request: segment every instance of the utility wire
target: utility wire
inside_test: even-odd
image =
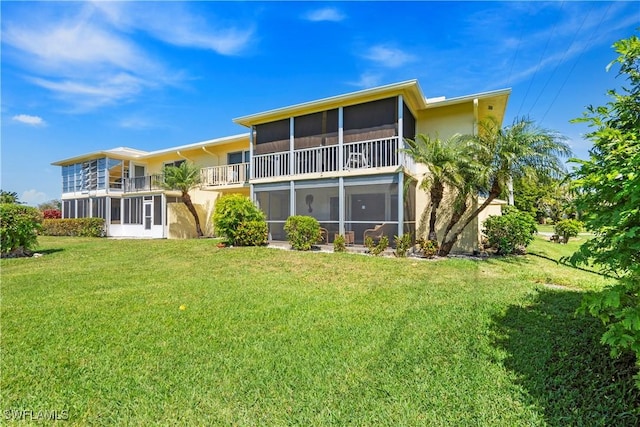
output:
[[[541,119],[541,123],[545,119],[550,110],[557,100],[564,87],[568,81],[573,71],[576,67],[581,58],[585,51],[588,51],[590,46],[591,45],[596,34],[599,34],[599,30],[601,26],[608,14],[613,3],[612,1],[608,6],[605,12],[602,16],[595,31],[592,31],[589,39],[584,49],[580,53],[576,59],[572,67],[569,71],[565,79],[557,91],[555,96],[547,109]]]
[[[548,47],[551,40],[555,34],[556,29],[558,21],[557,20],[554,24],[552,31],[547,41],[544,49],[538,61],[538,67],[535,71],[533,76],[530,81],[524,96],[521,104],[518,110],[517,116],[519,116],[525,101],[531,88],[533,82],[540,68],[540,65]],[[560,12],[564,5],[564,0],[560,6]]]
[[[562,58],[557,63],[549,77],[546,81],[543,87],[540,91],[537,97],[532,105],[529,110],[528,114],[530,115],[533,109],[545,91],[548,85],[555,75],[560,65],[564,63],[566,57],[575,43],[576,39],[581,32],[583,27],[591,13],[593,9],[593,3],[592,6],[587,13],[583,19],[579,28],[578,31],[574,32],[574,36],[571,43],[568,48],[564,52]]]

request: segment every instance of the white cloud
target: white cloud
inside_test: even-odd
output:
[[[365,58],[376,63],[381,66],[389,68],[399,68],[415,60],[414,56],[396,48],[383,45],[378,45],[370,48],[362,55]]]
[[[360,77],[358,81],[348,83],[351,85],[362,88],[369,88],[377,86],[380,84],[382,77],[380,74],[376,74],[367,72],[364,72]]]
[[[237,55],[251,42],[253,33],[252,28],[240,29],[233,26],[216,26],[210,22],[186,10],[183,5],[176,3],[163,3],[162,9],[150,9],[147,4],[140,4],[121,2],[94,2],[95,6],[112,25],[125,30],[141,30],[164,42],[178,46],[212,50],[222,55]]]
[[[44,126],[47,124],[46,123],[41,117],[37,116],[30,115],[24,114],[19,114],[12,117],[12,120],[25,124],[33,126]]]
[[[328,21],[333,22],[339,22],[345,19],[345,15],[338,10],[334,8],[323,8],[321,9],[313,10],[304,15],[304,19],[314,22]]]
[[[29,79],[34,83],[57,94],[57,96],[75,105],[78,110],[90,110],[98,107],[128,100],[138,94],[145,88],[154,84],[154,83],[126,73],[121,73],[114,75],[106,75],[100,79],[95,80],[90,78],[82,79],[61,79],[57,80],[38,78]]]
[[[252,30],[230,26],[213,28],[209,21],[188,11],[183,4],[165,3],[151,7],[150,3],[96,2],[80,4],[68,3],[62,14],[46,9],[34,9],[35,14],[2,23],[3,63],[5,56],[23,68],[26,80],[50,91],[58,98],[68,102],[74,111],[86,111],[106,105],[128,101],[150,89],[179,84],[185,77],[184,72],[172,69],[134,39],[134,33],[142,31],[156,39],[172,45],[211,50],[223,55],[237,55],[251,42]]]
[[[45,202],[49,200],[49,199],[45,193],[38,191],[34,189],[30,189],[23,192],[19,199],[22,202],[34,206]]]
[[[155,121],[147,119],[140,117],[129,117],[121,119],[118,123],[118,126],[128,129],[138,130],[142,130],[159,127]]]

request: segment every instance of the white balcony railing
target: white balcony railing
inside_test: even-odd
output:
[[[261,178],[265,178],[289,175],[289,152],[280,152],[276,153],[272,153],[268,154],[256,155],[253,157],[254,169],[254,178],[258,179]]]
[[[243,184],[249,181],[249,163],[238,163],[240,164],[224,165],[220,166],[206,167],[201,169],[201,182],[203,186],[218,186]]]
[[[136,177],[124,178],[123,183],[123,189],[125,193],[134,192],[139,192],[156,190],[163,189],[162,184],[165,177],[161,174],[156,174],[152,175],[148,175]]]
[[[293,151],[293,174],[305,174],[331,172],[346,170],[399,166],[406,161],[406,156],[399,154],[399,137],[393,137],[388,138],[348,143],[343,144],[342,165],[339,159],[339,145],[324,146],[297,150]],[[279,152],[254,156],[254,178],[258,179],[290,175],[289,152]]]

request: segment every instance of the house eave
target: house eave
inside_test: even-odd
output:
[[[308,114],[335,108],[342,106],[347,106],[380,99],[391,96],[402,95],[409,106],[416,111],[425,108],[427,105],[418,82],[416,79],[377,87],[298,104],[251,115],[240,117],[233,120],[236,123],[247,127],[296,116],[304,114]]]
[[[95,159],[103,157],[109,157],[109,158],[125,160],[130,159],[137,159],[147,154],[147,152],[126,147],[120,147],[113,149],[96,151],[53,162],[50,164],[56,166],[63,166],[78,163],[83,161]]]

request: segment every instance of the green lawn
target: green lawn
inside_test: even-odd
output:
[[[357,425],[496,426],[637,425],[639,393],[633,389],[633,362],[626,357],[613,362],[598,341],[603,327],[593,319],[573,316],[583,289],[598,289],[609,282],[599,275],[566,267],[550,260],[558,249],[538,238],[531,249],[545,254],[477,261],[462,259],[431,261],[372,257],[350,254],[299,253],[265,248],[217,248],[210,240],[117,240],[70,238],[40,238],[42,258],[2,260],[1,319],[1,410],[68,411],[69,425]]]

